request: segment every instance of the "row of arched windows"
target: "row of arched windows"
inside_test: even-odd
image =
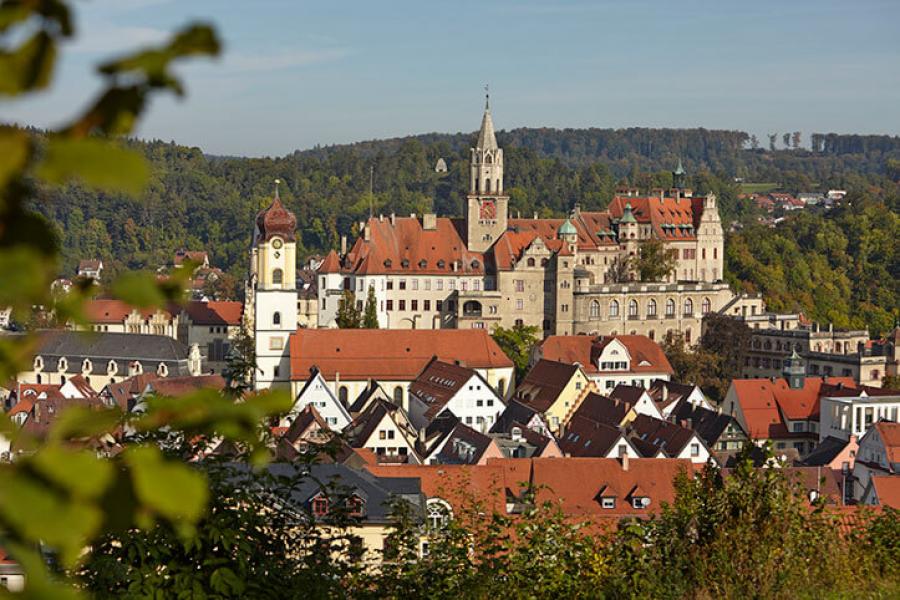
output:
[[[630,318],[637,318],[640,316],[639,309],[639,303],[634,298],[627,303],[627,316]],[[597,319],[601,318],[601,308],[599,300],[592,300],[589,306],[589,314],[590,318]],[[665,311],[665,317],[674,317],[676,312],[676,303],[674,299],[670,298],[666,300]],[[618,300],[612,300],[609,305],[608,317],[613,318],[617,318],[620,314],[620,305]],[[646,311],[646,317],[655,317],[657,314],[657,300],[651,299],[647,302]],[[685,298],[683,305],[683,314],[687,316],[692,316],[694,312],[694,304],[692,298]],[[703,298],[701,305],[701,313],[705,315],[711,311],[711,300],[708,298]]]

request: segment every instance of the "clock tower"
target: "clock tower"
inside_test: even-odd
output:
[[[490,110],[489,97],[486,97],[485,111],[475,147],[470,150],[470,185],[467,201],[466,221],[467,229],[467,246],[470,251],[482,252],[491,247],[494,243],[507,229],[508,209],[508,199],[503,190],[503,151],[497,144]]]
[[[298,297],[296,287],[296,245],[295,241],[296,217],[281,204],[276,182],[275,197],[271,204],[257,215],[254,230],[251,263],[251,284],[253,308],[253,323],[257,368],[253,378],[256,390],[273,387],[289,387],[290,381],[289,336],[297,330]]]

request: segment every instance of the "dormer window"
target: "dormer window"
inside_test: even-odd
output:
[[[650,498],[645,496],[632,496],[632,507],[635,509],[644,509],[650,506]]]
[[[437,261],[437,266],[442,269],[445,267],[446,263],[444,259],[441,259]]]
[[[601,496],[601,507],[604,509],[614,509],[616,506],[616,498],[613,496]]]
[[[404,268],[408,268],[410,264],[409,260],[407,259],[403,259],[401,262],[401,267]]]
[[[63,357],[59,359],[58,364],[58,371],[63,372],[67,371],[68,367],[68,363],[67,358]]]
[[[424,268],[427,266],[427,262],[425,259],[421,259],[418,264],[418,265],[420,268]]]
[[[392,264],[392,263],[391,259],[385,259],[383,265],[387,268],[391,268]]]
[[[348,515],[352,517],[363,517],[365,510],[365,503],[363,499],[354,495],[348,499],[347,503]]]
[[[82,367],[82,372],[86,372],[88,373],[92,371],[92,364],[90,360],[86,358],[83,360]]]
[[[40,356],[36,356],[34,360],[34,369],[35,371],[39,371],[43,369],[44,367],[44,362],[42,357]]]
[[[315,517],[323,517],[328,514],[329,506],[328,498],[324,494],[320,494],[314,497],[311,502],[311,509]]]
[[[157,370],[157,374],[161,377],[166,377],[168,374],[168,367],[164,364],[166,363],[160,363],[158,366]]]
[[[112,360],[111,359],[108,363],[107,368],[107,373],[110,374],[114,374],[116,373],[118,369],[116,361]]]

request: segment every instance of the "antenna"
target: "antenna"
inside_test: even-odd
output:
[[[374,210],[374,197],[373,193],[374,181],[374,164],[371,164],[370,167],[369,203],[369,216],[370,220],[373,216]]]

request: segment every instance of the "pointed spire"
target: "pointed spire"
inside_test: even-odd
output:
[[[486,92],[486,104],[480,131],[478,137],[476,147],[483,150],[490,149],[497,149],[498,147],[495,135],[490,111],[489,98],[489,94]]]
[[[675,170],[673,173],[677,175],[685,175],[686,173],[683,167],[681,158],[679,156],[677,165]]]

